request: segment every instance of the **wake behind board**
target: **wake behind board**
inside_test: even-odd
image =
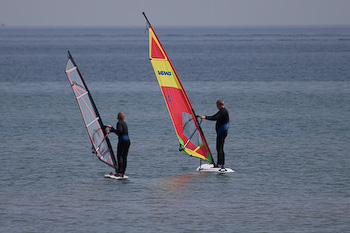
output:
[[[103,177],[107,178],[118,179],[116,180],[128,179],[129,177],[125,175],[123,177],[119,177],[111,174],[107,174]]]
[[[226,168],[222,169],[218,167],[214,167],[214,165],[212,164],[204,164],[200,165],[197,169],[197,171],[202,172],[207,172],[224,173],[232,173],[235,171],[230,168]]]

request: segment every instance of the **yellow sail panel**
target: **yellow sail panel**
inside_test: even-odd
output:
[[[197,157],[202,159],[204,160],[208,160],[205,156],[201,154],[196,152],[197,151],[193,151],[189,149],[185,148],[185,152],[189,154],[191,156]],[[200,148],[199,146],[198,148]]]
[[[167,60],[153,59],[151,61],[153,67],[158,81],[160,86],[163,87],[172,87],[180,89],[182,89],[182,88],[172,68]]]

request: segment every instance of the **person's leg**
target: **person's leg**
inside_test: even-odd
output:
[[[121,141],[119,144],[118,142],[117,152],[117,156],[118,166],[117,173],[119,174],[121,173],[122,175],[122,170],[124,165],[123,164],[123,146]]]
[[[120,173],[124,175],[126,169],[127,163],[127,156],[130,145],[130,141],[124,141],[119,144],[121,144],[120,155],[121,153],[120,160]]]
[[[126,170],[127,164],[127,157],[130,145],[130,141],[124,141],[123,144],[123,161],[122,174],[124,174]]]
[[[218,165],[220,165],[224,166],[225,162],[224,145],[225,139],[227,135],[227,130],[224,131],[219,134],[221,135],[218,135],[217,140],[217,145],[218,161]]]
[[[220,160],[221,156],[220,155],[220,143],[219,138],[220,140],[219,136],[219,134],[216,139],[216,143],[217,157],[217,162],[216,166],[219,166],[221,161]]]

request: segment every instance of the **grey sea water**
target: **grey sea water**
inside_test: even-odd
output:
[[[211,115],[217,111],[215,104],[217,99],[223,98],[231,117],[229,133],[225,144],[226,166],[236,170],[233,174],[205,174],[195,172],[200,160],[178,151],[178,142],[152,67],[148,58],[148,33],[142,28],[0,28],[0,148],[1,152],[0,179],[0,232],[347,232],[350,227],[350,33],[350,27],[258,28],[158,28],[154,24],[155,29],[180,77],[197,114]],[[70,50],[89,88],[105,124],[115,124],[117,112],[122,111],[126,114],[131,140],[127,171],[130,179],[122,181],[103,179],[103,175],[112,170],[90,153],[91,145],[72,91],[64,72],[67,50]],[[204,120],[202,127],[215,158],[215,123]],[[111,142],[116,148],[117,136],[110,136]]]

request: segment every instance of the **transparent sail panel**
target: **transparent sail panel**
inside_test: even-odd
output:
[[[67,61],[66,68],[66,72],[71,69],[75,67],[71,60],[70,59]]]
[[[66,73],[71,85],[79,106],[86,127],[90,138],[92,143],[92,148],[93,152],[97,155],[100,160],[106,163],[111,166],[115,166],[115,161],[113,152],[110,143],[103,130],[102,126],[102,122],[96,109],[91,96],[88,91],[78,71],[77,67],[74,66],[74,62],[70,59],[68,59],[66,67]]]
[[[202,144],[202,140],[197,128],[194,122],[191,114],[184,112],[182,113],[183,129],[183,133],[195,146],[199,146]]]

